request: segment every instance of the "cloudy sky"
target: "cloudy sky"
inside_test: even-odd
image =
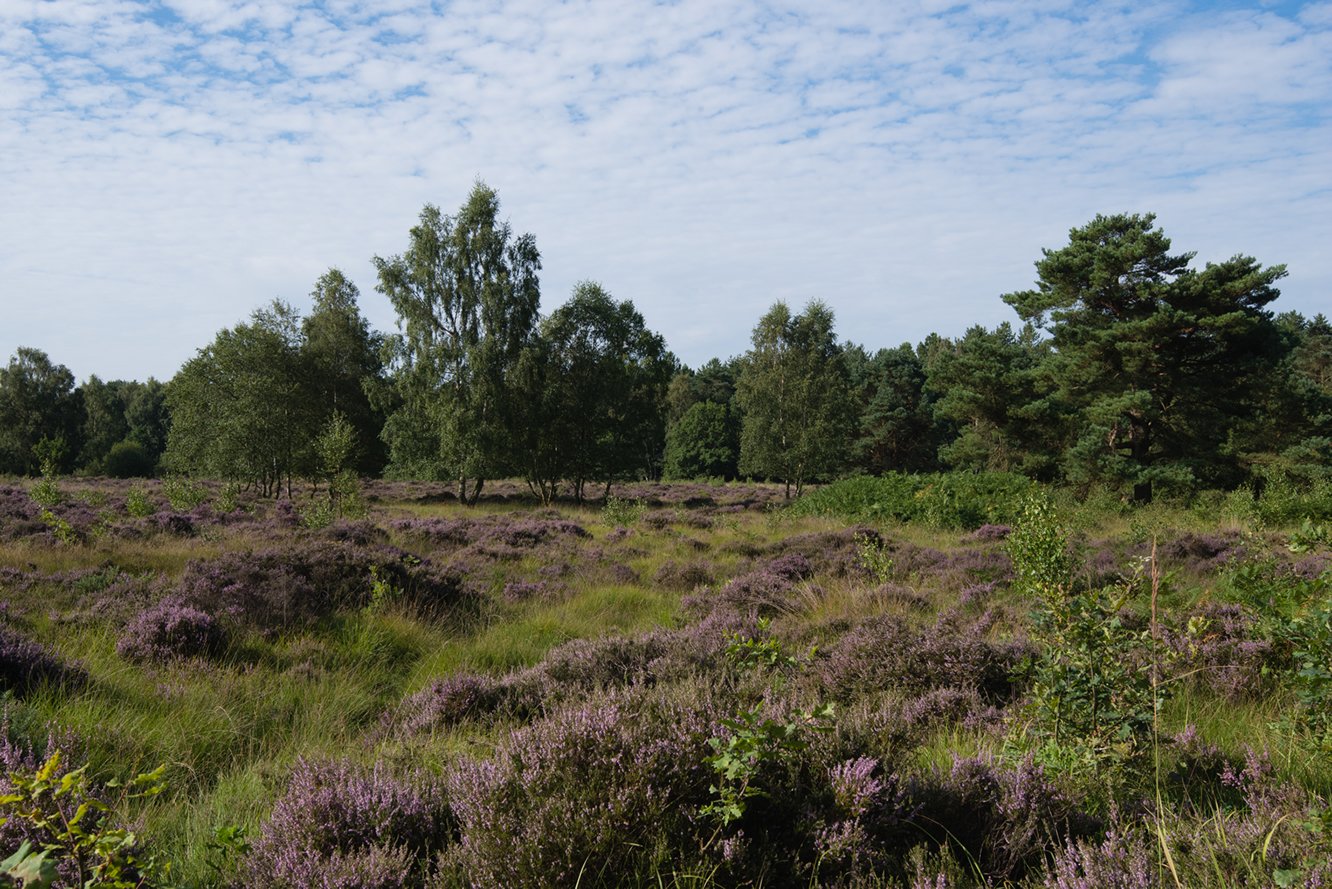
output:
[[[371,258],[401,252],[423,203],[455,212],[477,178],[496,189],[515,231],[534,233],[543,256],[543,311],[556,307],[583,278],[636,305],[687,364],[743,352],[754,322],[773,301],[830,303],[842,336],[875,348],[1014,318],[999,294],[1032,286],[1034,261],[1097,213],[1154,211],[1178,250],[1197,250],[1199,263],[1242,253],[1290,267],[1277,309],[1332,310],[1332,3],[1070,2],[1055,0],[555,2],[551,0],[316,2],[0,0],[0,362],[21,345],[38,346],[81,378],[167,378],[215,334],[276,297],[304,308],[316,277],[336,265],[361,286],[363,311],[378,329],[393,329],[395,315],[376,287]]]

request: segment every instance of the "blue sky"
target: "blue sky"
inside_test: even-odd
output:
[[[42,348],[81,378],[167,378],[213,336],[276,297],[305,308],[315,278],[336,265],[361,286],[363,312],[381,330],[396,323],[386,299],[376,292],[371,257],[401,252],[424,202],[453,212],[478,177],[494,187],[515,230],[534,233],[543,256],[543,311],[562,303],[578,280],[593,279],[636,306],[688,364],[744,352],[753,323],[778,298],[797,307],[818,297],[834,307],[840,335],[874,348],[1015,318],[999,294],[1032,286],[1034,261],[1097,213],[1154,211],[1178,250],[1197,250],[1199,263],[1242,253],[1290,267],[1276,309],[1332,310],[1332,3],[1081,3],[1044,0],[865,2],[407,2],[236,3],[225,0],[0,0],[0,362],[22,344]]]

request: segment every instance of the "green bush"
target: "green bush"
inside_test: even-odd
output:
[[[1035,483],[1019,474],[993,472],[977,473],[955,472],[916,475],[886,472],[883,476],[857,476],[835,482],[804,496],[793,508],[798,514],[830,516],[862,521],[921,522],[935,527],[953,529],[973,529],[987,523],[1011,522],[1017,515],[1022,501],[1035,487]]]
[[[155,459],[144,446],[135,441],[127,439],[113,444],[104,461],[106,475],[115,478],[147,478],[153,475],[155,467]]]

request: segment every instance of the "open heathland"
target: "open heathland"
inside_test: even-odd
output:
[[[721,886],[972,887],[1321,887],[1332,881],[1332,534],[1324,491],[1241,492],[1139,506],[1051,491],[1022,478],[979,474],[846,479],[788,504],[779,485],[626,483],[611,498],[542,504],[518,483],[489,483],[476,506],[462,505],[444,484],[376,481],[358,490],[357,518],[333,519],[324,492],[273,500],[216,483],[61,479],[0,483],[0,757],[4,772],[0,853],[26,850],[32,885],[327,887]]]

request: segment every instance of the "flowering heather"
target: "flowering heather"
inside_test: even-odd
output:
[[[775,554],[793,553],[803,556],[812,565],[812,573],[835,577],[850,577],[865,576],[860,551],[866,540],[872,546],[881,546],[886,543],[877,530],[867,526],[858,526],[838,531],[810,533],[791,536],[781,541],[769,550]]]
[[[836,697],[847,698],[866,691],[894,688],[919,694],[935,688],[972,689],[985,701],[998,703],[1010,700],[1015,690],[1015,675],[1028,651],[1020,642],[992,642],[984,638],[988,628],[988,615],[969,625],[962,625],[955,616],[946,615],[932,626],[921,630],[912,629],[903,619],[880,615],[863,620],[838,641],[828,647],[814,667],[825,688]]]
[[[117,652],[128,660],[161,663],[177,658],[210,657],[220,653],[225,643],[224,633],[212,616],[169,597],[142,612],[126,626],[117,643]]]
[[[716,568],[711,562],[704,560],[696,560],[680,564],[673,561],[667,561],[655,572],[654,581],[658,586],[668,589],[689,591],[701,586],[706,586],[715,582]]]
[[[951,768],[913,779],[907,791],[920,807],[918,821],[936,826],[939,833],[961,846],[990,882],[1000,883],[1020,879],[1068,841],[1088,835],[1098,826],[1045,776],[1043,770],[1028,759],[1010,768],[984,755],[973,757],[955,757]]]
[[[423,733],[456,725],[468,720],[488,715],[503,705],[508,697],[508,688],[499,681],[486,675],[472,674],[458,674],[434,682],[428,687],[406,699],[399,708],[401,723],[404,730],[411,734]]]
[[[662,868],[662,839],[689,847],[693,832],[688,815],[707,799],[706,739],[713,731],[712,723],[696,711],[646,698],[639,700],[612,700],[563,710],[510,736],[489,760],[461,762],[448,777],[449,796],[459,824],[460,840],[445,858],[462,883],[475,886],[534,887],[561,886],[617,886],[625,874],[650,873]]]
[[[427,885],[433,855],[445,846],[452,834],[452,816],[440,783],[422,773],[399,778],[380,762],[369,769],[346,761],[320,764],[299,759],[285,794],[279,799],[242,867],[243,885],[257,887],[320,887],[326,889],[403,889]]]
[[[417,559],[391,547],[360,547],[319,540],[285,549],[271,549],[250,553],[227,553],[211,560],[188,563],[179,590],[181,601],[206,612],[270,630],[303,624],[339,609],[364,607],[371,600],[372,568],[408,602],[427,612],[443,613],[474,610],[480,598],[460,565],[443,566]]]
[[[585,539],[591,536],[586,529],[574,522],[557,518],[546,518],[494,516],[495,517],[448,519],[436,518],[395,520],[389,523],[390,528],[402,534],[426,539],[437,546],[452,547],[473,546],[482,551],[505,554],[510,550],[529,550],[559,539]]]
[[[21,696],[36,686],[46,683],[76,683],[85,678],[82,670],[65,664],[48,648],[23,636],[18,631],[0,624],[0,691],[7,690]]]
[[[190,513],[165,510],[156,513],[149,518],[150,525],[158,531],[176,536],[188,537],[193,536],[197,533],[196,517]]]
[[[1157,866],[1150,853],[1148,842],[1139,832],[1120,824],[1113,824],[1099,843],[1087,839],[1071,840],[1055,854],[1049,865],[1042,885],[1043,889],[1154,889],[1160,885],[1157,879]]]
[[[1268,669],[1277,665],[1277,654],[1269,640],[1262,638],[1250,615],[1241,605],[1208,603],[1184,615],[1177,623],[1165,627],[1162,639],[1175,656],[1172,672],[1194,684],[1209,688],[1227,700],[1236,701],[1262,695],[1269,687]]]
[[[1158,557],[1176,566],[1185,568],[1199,574],[1213,573],[1236,559],[1242,559],[1246,553],[1239,532],[1223,532],[1208,534],[1197,534],[1186,532],[1175,538],[1159,544],[1157,549]]]
[[[984,524],[967,535],[965,539],[977,542],[1000,541],[1006,540],[1011,531],[1011,526],[1004,524]]]
[[[504,601],[510,603],[516,603],[535,599],[539,600],[553,598],[556,593],[557,585],[551,584],[545,581],[527,581],[516,580],[506,582],[502,589],[501,596]]]

